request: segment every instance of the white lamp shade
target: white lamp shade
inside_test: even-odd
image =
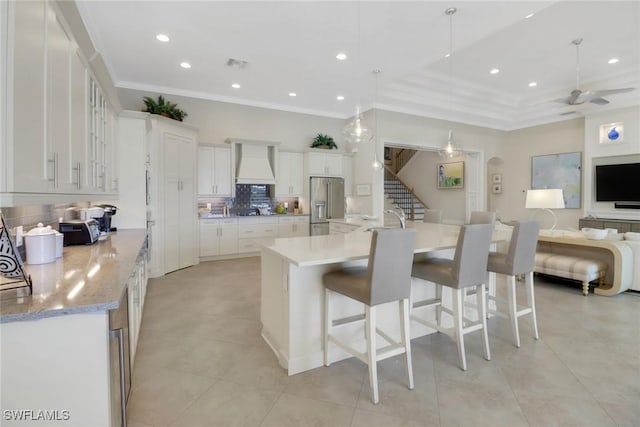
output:
[[[527,191],[525,207],[529,209],[561,209],[565,208],[562,189],[536,189]]]

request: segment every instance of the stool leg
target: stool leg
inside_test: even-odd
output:
[[[526,288],[528,305],[531,309],[531,313],[533,326],[534,330],[534,337],[537,341],[539,339],[539,335],[537,322],[535,302],[534,288],[533,277],[533,272],[525,273],[525,284]]]
[[[484,355],[486,360],[490,361],[491,357],[488,337],[487,318],[487,311],[485,294],[486,290],[484,284],[476,287],[476,303],[478,307],[478,319],[482,322],[483,344]]]
[[[466,358],[464,342],[463,323],[463,312],[462,289],[452,289],[453,293],[453,308],[454,326],[455,334],[458,350],[459,365],[463,372],[467,370]]]
[[[331,315],[330,294],[331,291],[325,287],[325,300],[324,315],[323,346],[323,350],[324,366],[330,366],[329,357],[329,336],[332,323]]]
[[[515,276],[509,275],[507,277],[508,287],[508,306],[510,321],[511,319],[512,330],[515,346],[519,348],[520,346],[519,329],[518,325],[517,308],[516,294],[515,283]]]
[[[438,284],[435,284],[435,299],[439,301],[439,303],[436,307],[436,323],[438,328],[438,332],[440,331],[442,314],[442,286]]]
[[[372,400],[374,404],[378,404],[379,400],[378,390],[377,369],[376,344],[376,314],[375,307],[371,307],[365,304],[365,317],[367,337],[367,356],[369,372],[369,380],[372,393]]]
[[[404,299],[399,301],[401,329],[401,342],[405,349],[406,364],[406,368],[409,386],[409,390],[414,388],[414,382],[412,365],[412,361],[410,329],[409,313],[410,307],[409,299]]]

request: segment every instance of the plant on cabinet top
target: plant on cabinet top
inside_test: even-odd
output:
[[[158,114],[175,120],[182,121],[187,115],[187,113],[177,107],[177,104],[165,101],[164,97],[160,95],[157,101],[150,97],[144,97],[143,100],[146,107],[146,111],[152,114]]]
[[[311,148],[320,148],[329,149],[338,148],[333,138],[325,134],[319,133],[312,141]]]

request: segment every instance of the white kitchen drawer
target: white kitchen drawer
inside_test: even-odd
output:
[[[238,220],[239,225],[241,226],[249,224],[278,224],[278,217],[274,215],[270,215],[268,216],[249,216],[239,217]]]
[[[238,240],[238,253],[241,253],[256,252],[260,251],[260,245],[259,245],[254,241],[256,240],[250,239],[241,238],[239,239]]]
[[[241,224],[238,228],[238,232],[239,238],[253,238],[272,237],[276,237],[278,228],[277,224]]]

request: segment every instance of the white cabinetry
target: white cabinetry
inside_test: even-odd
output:
[[[309,216],[287,216],[285,217],[278,217],[278,237],[286,237],[309,236]]]
[[[303,153],[283,152],[281,150],[278,154],[277,177],[275,191],[275,197],[302,196],[303,192]]]
[[[278,233],[278,217],[266,217],[253,217],[239,218],[238,223],[238,253],[256,252],[260,251],[260,247],[255,239],[270,237],[277,237]]]
[[[162,133],[163,163],[164,168],[162,179],[163,184],[164,204],[160,207],[164,212],[164,269],[166,273],[190,266],[194,264],[196,207],[194,182],[195,164],[195,139],[166,131]]]
[[[224,218],[220,219],[200,219],[200,257],[236,254],[238,251],[238,218]]]
[[[343,155],[343,166],[344,188],[344,196],[351,196],[353,193],[353,159],[351,155]]]
[[[232,197],[231,157],[231,149],[228,147],[217,147],[200,145],[198,148],[198,194],[206,196],[227,197]]]
[[[89,70],[74,38],[59,9],[59,4],[52,1],[35,0],[31,1],[1,2],[2,42],[0,49],[2,69],[0,73],[2,92],[0,99],[2,114],[0,136],[0,202],[4,207],[24,204],[67,203],[75,201],[104,200],[117,190],[117,177],[113,170],[113,128],[115,121],[112,107],[102,95],[102,89],[95,83],[95,91],[89,89]],[[99,131],[100,146],[93,148],[93,130]],[[92,105],[94,99],[100,102]]]
[[[128,280],[128,305],[130,362],[131,369],[133,370],[136,351],[141,324],[148,279],[147,277],[146,248],[142,248],[137,258],[135,267]]]
[[[330,176],[341,177],[343,174],[343,162],[341,154],[316,152],[315,152],[306,152],[307,160],[307,174],[311,176]]]

